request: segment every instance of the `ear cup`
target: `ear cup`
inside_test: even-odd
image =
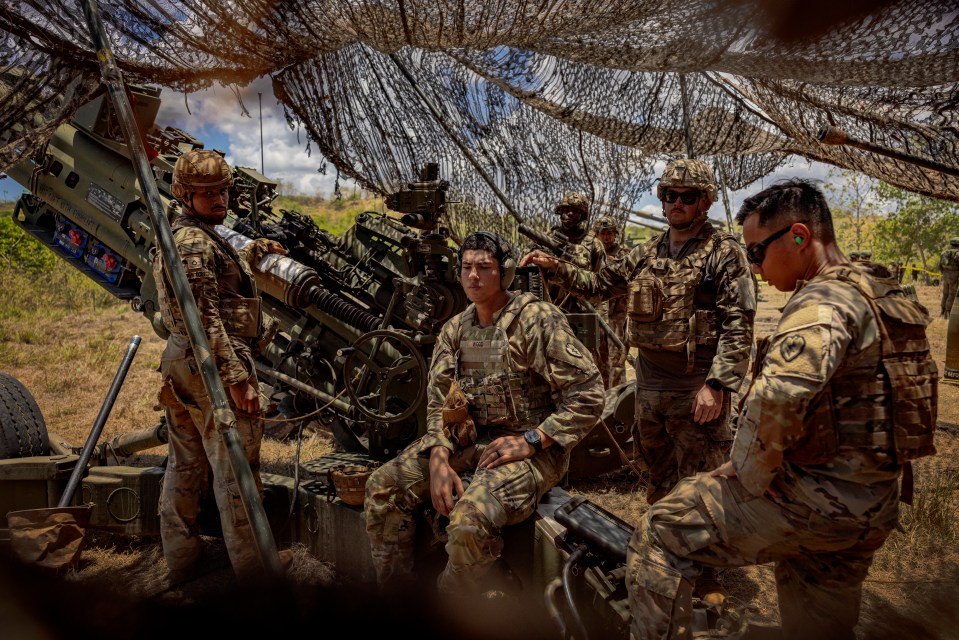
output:
[[[500,270],[501,274],[500,281],[502,289],[507,290],[513,282],[517,267],[517,261],[508,253],[500,265]]]

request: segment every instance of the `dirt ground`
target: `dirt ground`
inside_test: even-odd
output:
[[[131,337],[139,334],[143,340],[113,407],[100,441],[159,423],[160,413],[155,401],[159,381],[158,366],[163,343],[140,315],[124,307],[122,311],[92,310],[87,314],[46,322],[42,326],[18,327],[14,321],[0,321],[3,335],[34,335],[30,340],[21,340],[13,357],[8,350],[0,353],[0,369],[21,381],[37,400],[52,437],[74,446],[82,445],[95,421]],[[859,638],[959,638],[959,618],[955,606],[959,561],[953,539],[948,539],[917,560],[896,551],[882,549],[865,585]],[[190,588],[171,591],[165,587],[162,555],[155,541],[98,540],[93,535],[78,568],[62,576],[68,584],[81,586],[86,592],[111,585],[140,601],[158,604],[188,604],[211,598],[229,583],[229,563],[217,542],[210,542],[212,572]],[[628,470],[574,483],[568,491],[583,495],[632,524],[646,510],[644,480]],[[938,455],[917,464],[917,478],[959,473],[956,452],[959,445],[959,386],[940,384]],[[316,423],[310,423],[298,447],[294,439],[267,438],[263,447],[264,471],[291,476],[296,464],[331,452],[332,436]],[[732,596],[753,605],[760,620],[773,625],[778,619],[772,565],[728,570],[721,577]],[[297,548],[295,583],[303,590],[332,586],[336,569],[317,562],[304,548]],[[763,286],[756,334],[768,333],[773,329],[786,296]],[[17,609],[33,594],[0,582],[0,620],[19,612],[28,626],[33,623],[28,612]],[[944,365],[946,320],[935,318],[928,332],[940,371]],[[160,465],[166,448],[156,447],[124,460],[123,465]],[[939,308],[939,287],[917,286],[919,298],[933,312]],[[291,430],[289,424],[275,423],[272,431],[279,436]],[[93,348],[101,354],[93,366],[86,354]]]

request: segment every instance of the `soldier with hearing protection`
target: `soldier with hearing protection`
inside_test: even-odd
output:
[[[460,246],[460,282],[472,304],[444,324],[432,353],[427,394],[427,433],[373,472],[366,484],[365,517],[377,582],[384,589],[404,589],[416,580],[418,568],[413,565],[415,513],[425,502],[450,523],[445,527],[447,563],[436,584],[442,595],[470,598],[488,590],[487,574],[503,550],[502,527],[521,522],[532,515],[541,497],[561,480],[568,468],[571,449],[594,427],[604,407],[604,389],[594,360],[575,335],[563,311],[531,293],[509,292],[517,264],[507,240],[491,232],[474,232]]]
[[[898,524],[899,501],[910,502],[911,460],[934,454],[939,374],[927,340],[928,310],[908,297],[888,268],[873,262],[850,263],[837,246],[832,216],[821,190],[806,180],[781,181],[746,199],[735,218],[743,229],[751,269],[779,291],[790,294],[773,333],[761,341],[751,382],[743,396],[736,434],[729,458],[718,468],[686,478],[642,517],[628,544],[626,581],[632,618],[631,637],[638,640],[691,637],[694,583],[703,569],[773,563],[784,640],[855,640],[864,583],[874,556]]]

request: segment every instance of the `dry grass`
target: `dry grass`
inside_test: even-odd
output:
[[[132,336],[141,335],[142,342],[104,429],[101,442],[123,433],[157,424],[161,415],[156,404],[159,359],[164,345],[141,315],[112,300],[98,288],[75,275],[53,274],[42,283],[2,272],[4,285],[0,298],[0,369],[20,380],[36,398],[53,437],[76,446],[84,444]],[[909,637],[954,638],[958,620],[950,603],[955,594],[959,562],[954,546],[959,529],[955,515],[955,490],[959,484],[959,468],[955,455],[959,425],[959,386],[941,385],[939,455],[920,461],[917,467],[917,496],[914,506],[902,509],[903,532],[894,532],[878,555],[865,587],[861,638]],[[164,569],[157,542],[92,539],[80,569],[67,577],[82,584],[97,584],[106,580],[132,594],[157,592]],[[578,482],[568,490],[583,495],[627,521],[635,523],[646,509],[644,480],[626,471]],[[764,620],[774,623],[778,618],[771,566],[726,571],[723,578],[730,591],[740,599],[754,603]],[[263,447],[264,471],[292,476],[297,455],[295,441],[267,439]],[[299,460],[312,460],[333,450],[330,434],[313,422],[305,429]],[[765,287],[756,332],[771,332],[786,296]],[[302,584],[325,584],[332,572],[299,548]],[[939,368],[944,364],[946,320],[935,319],[928,331]],[[163,461],[165,447],[145,451],[123,464],[155,465]],[[918,286],[919,298],[932,310],[938,309],[939,288]],[[177,597],[195,600],[203,589],[219,589],[215,571],[208,582],[200,582],[194,592],[182,592]],[[211,540],[213,566],[229,566],[221,548]]]

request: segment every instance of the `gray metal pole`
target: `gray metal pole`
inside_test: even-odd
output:
[[[240,490],[241,501],[252,526],[255,542],[264,568],[275,577],[283,574],[272,532],[248,460],[236,429],[236,418],[230,406],[204,331],[200,315],[185,275],[168,220],[165,216],[153,172],[145,151],[119,69],[113,57],[96,0],[83,0],[84,14],[96,47],[103,79],[108,89],[124,134],[158,242],[164,264],[170,276],[175,296],[183,314],[191,344],[213,407],[215,423],[228,450],[231,466]]]

